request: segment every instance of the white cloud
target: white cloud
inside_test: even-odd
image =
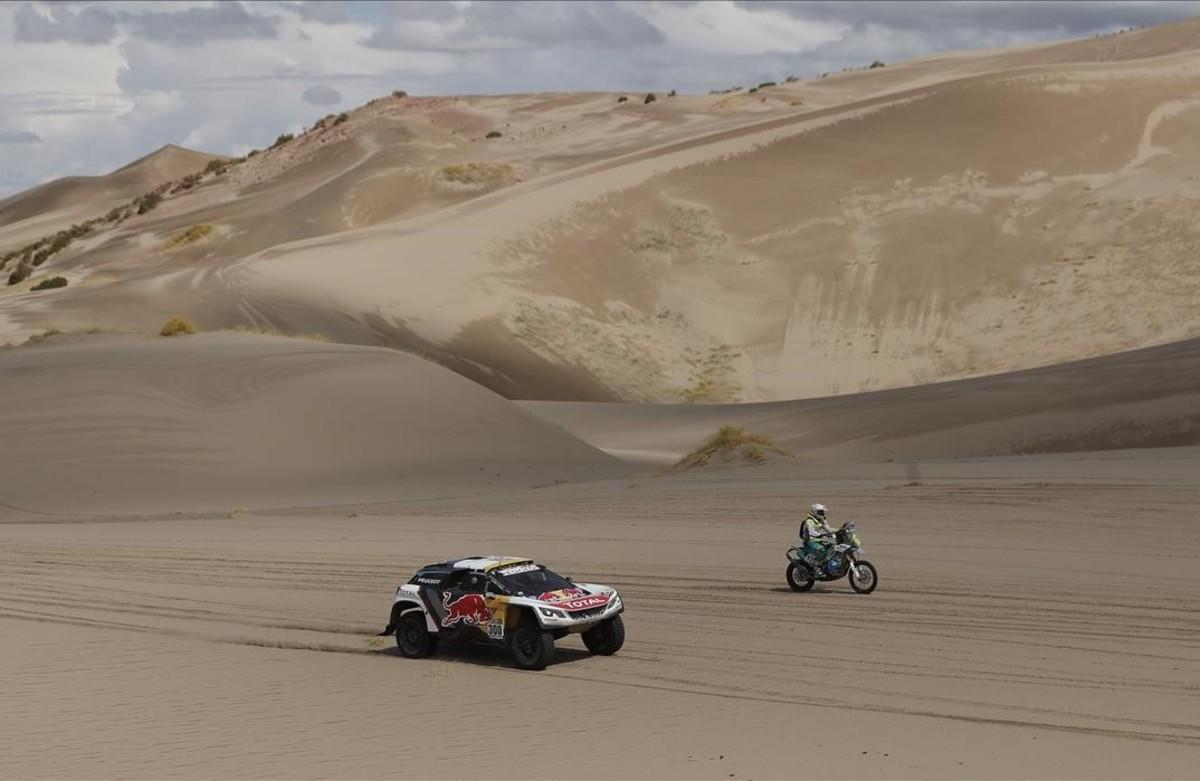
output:
[[[694,50],[721,54],[750,55],[781,52],[798,53],[841,39],[850,28],[848,24],[804,19],[770,7],[752,9],[738,5],[730,0],[708,0],[691,5],[657,2],[642,6],[630,6],[654,24],[663,34],[669,46],[683,50]]]

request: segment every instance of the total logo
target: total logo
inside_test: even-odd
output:
[[[567,601],[556,603],[556,607],[562,608],[568,611],[580,611],[602,606],[607,604],[610,600],[609,595],[593,595]]]

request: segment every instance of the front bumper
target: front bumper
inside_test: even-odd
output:
[[[619,595],[614,595],[610,602],[602,607],[580,611],[568,611],[548,605],[538,605],[534,610],[543,629],[565,631],[569,633],[585,631],[595,625],[618,615],[624,611],[623,602]]]

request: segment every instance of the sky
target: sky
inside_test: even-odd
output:
[[[169,143],[216,153],[238,154],[267,145],[282,132],[297,132],[324,114],[350,109],[398,88],[419,95],[581,90],[698,92],[866,65],[875,60],[893,62],[938,51],[1023,44],[1098,34],[1200,16],[1200,2],[1051,2],[776,2],[717,0],[709,2],[539,1],[533,2],[333,2],[298,0],[139,2],[0,2],[0,198],[61,176],[103,174]]]

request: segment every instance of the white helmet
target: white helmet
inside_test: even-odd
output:
[[[826,506],[820,503],[815,503],[811,505],[811,510],[812,514],[824,520],[826,516]]]

